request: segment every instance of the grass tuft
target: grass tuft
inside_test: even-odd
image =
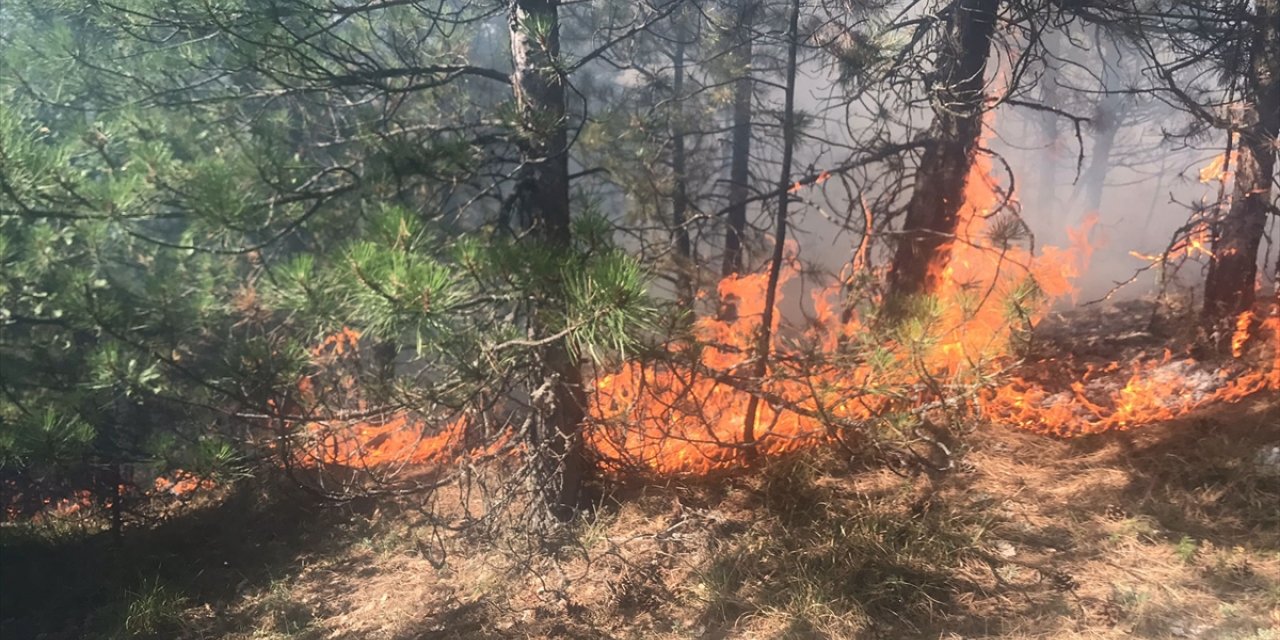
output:
[[[142,586],[136,591],[128,593],[129,599],[125,612],[123,627],[128,637],[139,638],[150,638],[166,636],[182,626],[182,613],[187,604],[187,599],[178,591],[156,579],[152,579],[143,582]]]
[[[1188,564],[1193,563],[1199,551],[1199,545],[1197,541],[1189,536],[1183,535],[1175,546],[1175,553],[1183,562]]]
[[[701,573],[707,623],[731,624],[741,616],[772,619],[781,628],[780,637],[850,637],[882,622],[900,628],[914,628],[936,621],[945,612],[956,589],[955,570],[975,549],[974,523],[942,508],[912,509],[903,493],[879,497],[856,495],[852,498],[824,484],[816,464],[798,458],[780,461],[764,469],[758,497],[771,516],[721,544]]]

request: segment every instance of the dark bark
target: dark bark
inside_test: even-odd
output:
[[[672,156],[673,180],[672,207],[672,239],[676,253],[676,277],[677,297],[682,307],[689,307],[693,304],[692,262],[692,248],[689,230],[687,226],[688,196],[688,182],[686,140],[683,106],[684,102],[685,58],[687,31],[683,28],[684,14],[676,13],[676,39],[673,57],[673,81],[672,85],[673,103],[670,126],[673,143]]]
[[[516,206],[533,241],[541,243],[549,252],[567,252],[571,245],[565,85],[560,70],[558,0],[510,0],[509,23],[513,62],[512,85],[519,114],[521,167],[518,178]],[[581,490],[587,473],[581,431],[586,402],[580,367],[564,340],[554,340],[538,348],[537,356],[541,366],[540,386],[532,393],[535,414],[527,436],[536,487],[550,515],[559,520],[569,520],[580,506]],[[531,331],[537,336],[542,328],[534,326]]]
[[[722,276],[743,273],[744,267],[743,246],[746,238],[747,214],[747,202],[749,198],[751,131],[754,84],[751,76],[753,57],[752,34],[757,0],[739,0],[738,20],[734,36],[735,48],[733,54],[734,72],[739,74],[734,84],[733,105],[732,139],[725,246],[722,270]]]
[[[900,240],[894,255],[889,274],[889,298],[895,300],[935,291],[948,261],[964,200],[965,185],[982,129],[985,72],[1000,0],[959,0],[951,8],[937,54],[938,76],[933,98],[935,117],[929,141],[921,157]]]
[[[799,0],[793,0],[788,31],[789,42],[788,47],[782,131],[783,137],[779,198],[775,220],[775,239],[766,289],[764,307],[758,332],[752,376],[756,380],[762,382],[767,374],[771,352],[772,324],[784,254],[787,231],[793,156],[796,135],[795,128],[795,108],[794,104],[799,37],[798,24],[800,9]],[[751,394],[745,411],[743,443],[749,446],[747,451],[750,455],[756,451],[754,446],[756,439],[755,426],[760,398],[758,394]]]
[[[1240,130],[1232,202],[1227,214],[1215,226],[1215,240],[1206,283],[1203,325],[1209,335],[1218,335],[1217,347],[1225,351],[1230,349],[1230,328],[1239,314],[1254,307],[1256,293],[1258,252],[1271,204],[1272,185],[1275,179],[1277,133],[1280,128],[1280,0],[1260,0],[1256,3],[1255,26],[1246,83],[1247,88],[1245,126]]]

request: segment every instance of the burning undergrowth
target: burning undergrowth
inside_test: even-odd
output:
[[[1280,388],[1280,368],[1274,361],[1276,339],[1273,334],[1247,361],[1193,358],[1190,345],[1176,351],[1162,344],[1123,345],[1125,337],[1150,336],[1144,332],[1118,332],[1116,341],[1110,342],[1110,356],[1077,354],[1028,362],[1019,368],[1019,376],[1005,385],[986,390],[983,414],[1000,423],[1066,437],[1136,428],[1159,421],[1173,419],[1215,402],[1235,402],[1262,390]],[[1274,331],[1275,321],[1263,325],[1262,331]]]
[[[1195,358],[1192,340],[1178,342],[1146,332],[1142,316],[1110,303],[1067,314],[1041,326],[1053,304],[1074,298],[1073,282],[1085,269],[1092,250],[1089,237],[1095,216],[1070,232],[1071,246],[1034,248],[1013,196],[993,177],[990,158],[979,156],[970,174],[958,232],[945,263],[934,265],[940,285],[929,298],[905,301],[885,301],[875,287],[884,274],[867,264],[867,251],[857,251],[859,281],[839,281],[812,293],[812,312],[803,327],[787,326],[780,306],[773,312],[768,371],[755,376],[768,275],[759,273],[730,276],[699,297],[703,304],[731,302],[734,314],[707,311],[663,347],[610,367],[597,367],[588,379],[584,441],[592,460],[605,474],[705,475],[826,442],[873,442],[896,423],[974,416],[998,426],[1066,437],[1129,429],[1175,418],[1215,402],[1234,402],[1265,389],[1280,389],[1280,318],[1272,307],[1241,315],[1230,338],[1232,358]],[[519,412],[493,401],[423,413],[376,397],[367,389],[370,349],[358,331],[346,328],[322,340],[310,353],[311,372],[271,405],[272,413],[255,429],[254,444],[328,497],[384,489],[440,486],[488,461],[516,459],[523,448]],[[158,482],[146,495],[171,496],[209,487],[208,479],[188,475]],[[1173,249],[1191,258],[1202,240],[1195,226]],[[780,278],[784,282],[795,277],[802,267],[793,249]],[[750,398],[760,399],[753,425],[746,424]]]
[[[734,314],[706,312],[660,352],[597,371],[588,383],[588,418],[584,438],[599,467],[606,472],[694,475],[738,467],[760,454],[777,455],[826,441],[874,438],[887,419],[920,418],[939,409],[978,417],[993,424],[1066,437],[1133,428],[1177,417],[1214,402],[1233,402],[1264,389],[1280,389],[1280,321],[1271,310],[1242,316],[1232,337],[1234,359],[1193,358],[1191,345],[1175,345],[1139,330],[1142,323],[1105,325],[1097,345],[1085,346],[1037,339],[1037,328],[1053,304],[1074,298],[1073,282],[1087,267],[1094,216],[1069,234],[1071,246],[1033,248],[1014,201],[992,176],[991,160],[980,156],[970,175],[960,230],[940,271],[940,288],[927,299],[909,301],[895,318],[885,318],[885,302],[872,286],[859,289],[843,281],[813,293],[813,312],[805,328],[785,327],[781,309],[772,314],[771,365],[765,377],[752,377],[768,278],[764,272],[727,277],[699,299],[731,302]],[[372,468],[486,458],[515,449],[512,427],[504,426],[495,445],[493,427],[480,427],[476,414],[455,416],[434,427],[431,420],[400,411],[377,420],[313,421],[291,427],[304,437],[296,458],[301,464]],[[761,400],[754,425],[746,426],[747,404],[752,395]],[[801,265],[792,251],[781,280],[796,276]],[[1085,312],[1074,314],[1081,329],[1099,327]],[[356,349],[358,335],[349,335],[335,350]]]
[[[1225,363],[1176,355],[1166,348],[1132,351],[1119,358],[1079,360],[1068,350],[1026,362],[1034,329],[1053,302],[1074,296],[1072,281],[1083,271],[1091,251],[1088,237],[1094,218],[1070,233],[1072,247],[1044,247],[1035,254],[1020,244],[1026,230],[1010,211],[1013,202],[991,179],[989,163],[979,160],[971,173],[963,222],[934,296],[911,307],[907,317],[886,322],[878,311],[886,306],[875,295],[853,300],[835,286],[814,295],[817,312],[803,338],[774,340],[775,367],[760,381],[743,375],[756,355],[751,348],[762,312],[764,277],[761,273],[721,281],[718,297],[735,300],[739,316],[731,322],[707,315],[696,322],[694,344],[675,347],[672,362],[658,366],[633,362],[596,380],[593,409],[597,422],[590,441],[609,463],[667,473],[700,473],[741,463],[744,451],[782,453],[829,438],[875,429],[883,416],[916,413],[941,406],[962,406],[992,423],[1065,437],[1131,428],[1177,417],[1214,401],[1236,401],[1260,390],[1280,388],[1280,370],[1276,358],[1280,320],[1254,321],[1252,313],[1242,316],[1232,339],[1236,360]],[[754,429],[744,429],[747,394],[756,394],[765,400]],[[748,446],[743,433],[761,434]],[[1122,337],[1132,326],[1114,333]]]

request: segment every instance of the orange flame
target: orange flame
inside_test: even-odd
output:
[[[1208,370],[1192,359],[1175,360],[1168,353],[1160,360],[1134,363],[1127,380],[1121,386],[1105,377],[1097,381],[1073,383],[1069,392],[1051,393],[1041,386],[1019,379],[985,394],[982,414],[995,422],[1061,436],[1072,436],[1128,429],[1178,417],[1215,402],[1235,402],[1261,390],[1280,388],[1280,379],[1274,366],[1270,372],[1250,370],[1232,372]]]
[[[153,482],[153,495],[167,494],[174,496],[185,496],[202,489],[207,490],[213,489],[216,485],[212,479],[203,478],[183,469],[177,469],[168,475],[157,476]]]
[[[461,455],[465,422],[461,419],[456,419],[434,433],[429,433],[438,428],[401,410],[381,420],[345,422],[341,421],[312,422],[305,425],[302,444],[294,452],[297,462],[305,467],[331,465],[360,469],[369,469],[389,465],[438,463],[453,459]]]
[[[1090,253],[1086,238],[1095,216],[1072,234],[1072,247],[1047,249],[1037,258],[1019,246],[993,246],[991,221],[1000,200],[989,177],[990,160],[984,157],[975,162],[968,181],[958,238],[938,292],[937,316],[928,326],[881,347],[875,363],[857,354],[843,353],[841,345],[871,334],[872,328],[854,313],[845,321],[839,283],[814,294],[815,320],[804,338],[824,356],[814,359],[806,350],[775,337],[773,370],[762,381],[744,379],[763,311],[766,274],[728,277],[719,284],[720,297],[736,299],[739,316],[733,322],[705,316],[696,322],[694,336],[701,351],[680,353],[693,359],[693,364],[665,364],[654,368],[635,361],[596,379],[592,399],[593,424],[587,441],[609,467],[640,467],[659,473],[702,473],[739,464],[746,405],[751,392],[762,397],[756,428],[758,451],[782,453],[826,438],[831,424],[862,422],[883,413],[897,400],[919,396],[929,380],[945,382],[1010,354],[1010,301],[1031,295],[1030,281],[1049,299],[1075,294],[1070,281],[1080,273]],[[1027,304],[1019,308],[1026,317],[1012,317],[1013,324],[1038,321],[1044,307]],[[783,283],[797,272],[793,265],[783,273]]]
[[[1201,221],[1192,226],[1184,235],[1171,245],[1165,254],[1146,254],[1135,251],[1130,251],[1131,256],[1153,263],[1164,261],[1173,262],[1183,257],[1187,258],[1206,257],[1212,256],[1212,242],[1211,229],[1207,222]]]
[[[1228,168],[1236,164],[1238,153],[1233,149],[1230,154],[1224,153],[1218,155],[1208,164],[1199,171],[1199,179],[1201,183],[1222,182],[1224,183],[1231,179],[1232,173]]]
[[[613,371],[600,371],[590,384],[589,415],[584,441],[606,470],[642,469],[661,474],[704,473],[741,464],[746,407],[752,394],[760,397],[753,448],[763,453],[783,453],[824,440],[838,424],[863,424],[899,406],[914,406],[954,384],[972,387],[982,371],[1015,363],[1014,336],[1039,322],[1051,301],[1075,296],[1074,280],[1081,274],[1093,251],[1087,238],[1098,217],[1090,214],[1080,228],[1069,231],[1069,247],[1046,247],[1037,256],[1007,237],[1017,223],[998,224],[1001,201],[987,156],[978,156],[968,178],[959,227],[927,322],[906,324],[887,336],[847,303],[840,282],[813,294],[815,317],[807,331],[779,331],[783,313],[775,307],[771,367],[762,380],[751,377],[764,306],[767,274],[730,275],[718,284],[719,299],[735,301],[736,318],[701,317],[694,323],[692,343],[672,346],[670,362],[630,361]],[[1222,371],[1170,354],[1124,366],[1117,362],[1086,368],[1060,391],[1017,377],[979,393],[978,412],[993,423],[1064,436],[1132,428],[1176,417],[1213,402],[1234,402],[1263,389],[1280,389],[1280,318],[1270,317],[1260,326],[1273,353],[1263,367],[1249,368],[1241,361]],[[335,464],[355,467],[446,462],[465,455],[466,420],[459,416],[440,429],[402,411],[378,420],[305,425],[306,440],[296,455],[302,464]],[[1210,251],[1207,225],[1195,225],[1171,250],[1169,255],[1205,255]],[[359,333],[345,331],[316,348],[317,359],[358,349]],[[1232,352],[1242,359],[1253,317],[1238,319]],[[792,245],[781,280],[784,284],[798,273]],[[299,389],[304,397],[311,393],[312,380],[305,379]],[[1070,361],[1045,363],[1059,370],[1071,369]]]
[[[807,185],[805,181],[797,181],[788,189],[788,193],[794,194],[802,190],[804,187],[809,185],[816,186],[820,185],[827,181],[831,176],[830,172],[824,170]]]
[[[1255,316],[1252,310],[1241,313],[1237,318],[1236,327],[1232,337],[1232,354],[1234,358],[1238,358],[1242,357],[1245,345],[1250,337],[1250,330]]]

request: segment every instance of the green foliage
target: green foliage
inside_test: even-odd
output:
[[[462,300],[464,293],[452,285],[457,280],[449,267],[431,258],[418,254],[365,242],[350,247],[345,256],[352,276],[346,283],[357,285],[351,288],[352,304],[368,315],[367,329],[377,337],[392,338],[405,329],[405,320],[411,320],[417,334],[434,340],[449,328],[440,320],[440,315]]]
[[[144,581],[139,589],[128,594],[129,598],[124,617],[123,628],[128,636],[139,638],[161,637],[178,629],[182,622],[181,614],[188,600],[179,592],[156,579]]]
[[[1176,544],[1174,549],[1177,556],[1185,563],[1190,563],[1194,561],[1199,552],[1199,543],[1193,538],[1183,535]]]
[[[894,71],[896,59],[909,44],[909,38],[883,21],[872,16],[831,41],[827,46],[837,62],[841,81],[850,84],[869,85],[880,81],[885,75]]]
[[[51,406],[38,413],[25,415],[14,421],[0,423],[0,468],[22,468],[34,462],[56,466],[72,463],[83,456],[92,444],[95,434],[93,427],[74,415],[60,415]]]
[[[575,352],[588,355],[595,361],[603,363],[615,358],[624,359],[638,348],[643,332],[652,330],[656,323],[656,315],[646,296],[648,277],[636,261],[616,249],[590,260],[585,268],[570,270],[564,275],[568,314],[566,327],[570,329],[570,345]]]
[[[143,36],[153,26],[143,16],[179,9],[167,3],[139,4],[132,13],[97,4],[16,2],[5,6],[4,73],[0,73],[0,256],[0,418],[0,458],[28,501],[88,488],[104,503],[117,489],[102,469],[123,468],[125,475],[146,478],[180,464],[208,469],[230,469],[246,456],[221,437],[213,447],[204,433],[227,426],[218,416],[272,396],[280,387],[296,384],[300,367],[279,339],[273,353],[257,344],[268,341],[270,327],[254,306],[242,304],[265,256],[241,249],[282,233],[306,210],[308,200],[280,196],[315,173],[315,163],[262,153],[273,141],[245,138],[237,105],[182,102],[196,62],[215,51],[227,54],[227,42],[214,37],[194,38],[181,47],[157,47]]]
[[[4,6],[6,30],[0,37],[0,263],[0,463],[34,491],[58,497],[86,487],[101,506],[117,492],[104,468],[141,480],[179,468],[204,476],[238,479],[273,452],[262,430],[280,428],[279,416],[346,411],[374,403],[434,415],[485,406],[535,389],[550,346],[601,362],[632,356],[654,330],[656,313],[648,296],[650,268],[615,244],[616,220],[589,196],[574,197],[570,246],[552,247],[507,226],[511,142],[566,126],[563,119],[542,113],[516,127],[510,89],[487,78],[426,71],[436,66],[468,68],[490,26],[490,8],[460,6],[443,32],[416,6],[359,7],[360,19],[341,20],[307,3],[183,0],[108,4],[17,0]],[[536,42],[549,36],[555,23],[540,14],[519,25]],[[340,334],[353,343],[338,349],[325,339]],[[653,146],[635,136],[633,149]]]
[[[1011,329],[1009,338],[1012,353],[1023,354],[1031,344],[1033,327],[1032,319],[1045,303],[1044,293],[1034,278],[1028,275],[1016,284],[1003,299],[1004,309],[1004,317]]]
[[[918,295],[886,305],[890,309],[887,314],[895,319],[889,326],[893,334],[893,338],[922,352],[927,351],[936,341],[936,334],[943,309],[940,301],[936,296],[926,295]]]
[[[119,344],[109,343],[90,355],[88,364],[92,375],[85,386],[90,389],[105,390],[121,387],[125,396],[163,390],[158,362],[142,362],[135,356],[122,352]]]
[[[183,467],[183,468],[200,477],[227,481],[250,477],[248,462],[244,454],[231,443],[225,440],[210,437],[201,440]]]
[[[989,218],[989,225],[985,232],[987,243],[993,248],[1001,251],[1005,251],[1028,239],[1030,234],[1025,222],[1020,218],[1014,215],[1006,215],[1002,214]]]

